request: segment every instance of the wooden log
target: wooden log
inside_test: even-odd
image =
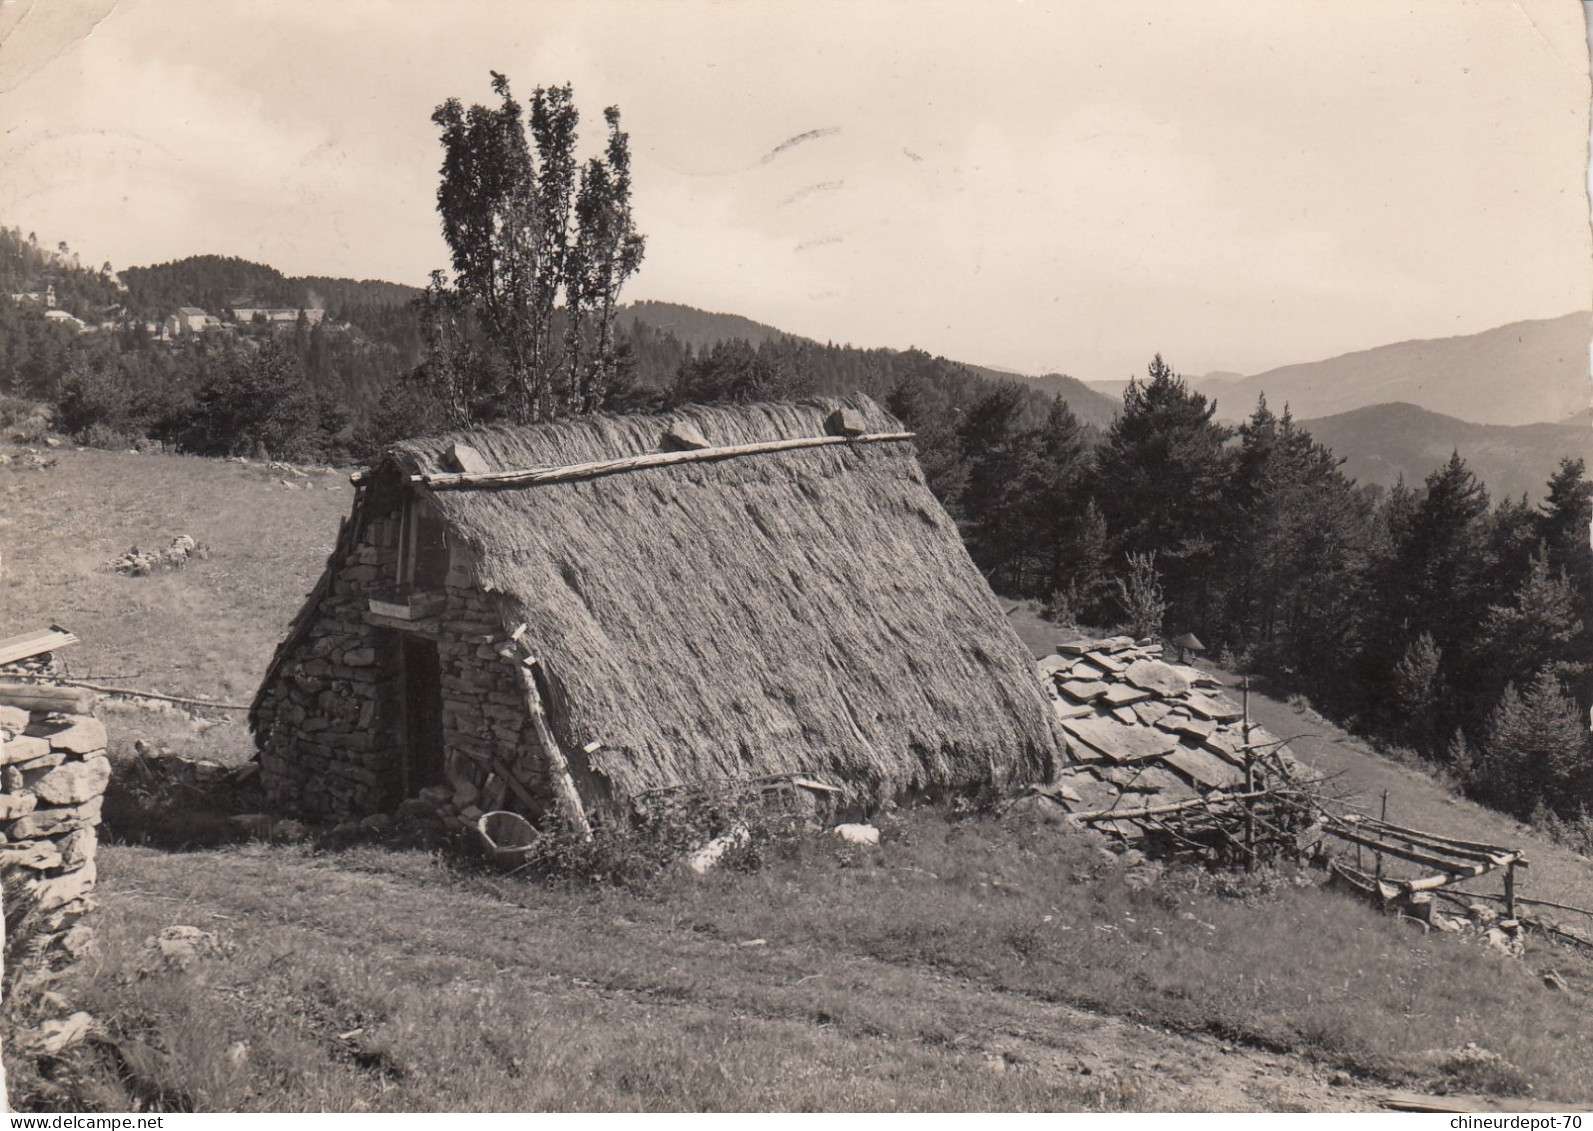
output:
[[[0,705],[12,706],[28,710],[77,714],[87,714],[92,708],[95,697],[89,690],[52,684],[0,682]]]
[[[1157,817],[1211,806],[1243,801],[1268,796],[1270,791],[1258,791],[1251,793],[1214,794],[1177,803],[1128,809],[1102,809],[1069,814],[1074,821],[1088,821],[1106,819],[1134,819],[1142,817]]]
[[[1488,866],[1481,862],[1466,863],[1451,858],[1439,856],[1394,844],[1357,831],[1338,823],[1330,823],[1326,830],[1330,835],[1411,862],[1437,868],[1453,875],[1475,876],[1512,862],[1512,858],[1496,858]]]
[[[84,682],[67,680],[61,682],[67,686],[112,695],[142,698],[193,706],[210,707],[222,710],[241,711],[251,710],[248,705],[227,703],[196,698],[170,695],[136,689],[107,686]]]
[[[433,473],[412,475],[409,480],[433,490],[506,486],[529,486],[583,479],[636,470],[825,446],[907,441],[914,438],[913,432],[811,437],[681,451],[648,453],[643,455],[563,466],[522,469],[485,474],[457,473]]]
[[[1381,830],[1413,840],[1430,842],[1434,846],[1441,845],[1474,850],[1497,855],[1507,854],[1515,851],[1505,846],[1457,839],[1376,819],[1369,816],[1356,814],[1339,819],[1348,823]]]
[[[556,806],[562,818],[585,838],[591,838],[591,828],[567,761],[549,723],[542,697],[533,669],[537,661],[528,657],[515,665],[525,696],[530,717],[547,761]],[[526,794],[510,777],[511,789],[527,805]]]

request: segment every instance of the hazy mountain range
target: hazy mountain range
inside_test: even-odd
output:
[[[1196,387],[1219,400],[1219,415],[1235,420],[1250,414],[1263,391],[1275,412],[1287,403],[1297,419],[1312,419],[1348,412],[1371,405],[1400,402],[1479,424],[1517,425],[1566,420],[1590,405],[1589,348],[1593,317],[1584,311],[1552,319],[1517,322],[1475,334],[1395,343],[1319,361],[1290,365],[1240,379],[1217,373],[1195,380]]]
[[[1191,380],[1192,385],[1218,400],[1220,418],[1235,422],[1250,414],[1263,391],[1277,413],[1287,404],[1295,418],[1345,460],[1345,472],[1361,482],[1390,486],[1402,477],[1414,486],[1457,450],[1496,497],[1526,495],[1536,502],[1562,455],[1586,458],[1593,465],[1593,414],[1588,373],[1589,315],[1576,314],[1517,323],[1476,334],[1391,344],[1317,362],[1285,366],[1252,376],[1217,371]],[[697,349],[733,337],[754,342],[795,335],[736,315],[711,313],[675,303],[643,302],[628,305],[621,317],[666,329]],[[1000,369],[964,363],[969,370],[989,378],[1019,380],[1065,400],[1079,419],[1105,429],[1120,406],[1124,382],[1086,382],[1061,374],[1027,377]]]
[[[1361,482],[1393,485],[1401,476],[1413,487],[1457,450],[1495,498],[1526,496],[1534,504],[1542,500],[1546,482],[1564,456],[1581,457],[1593,466],[1593,415],[1586,411],[1570,422],[1511,425],[1476,424],[1405,403],[1371,405],[1303,422],[1309,432],[1344,460],[1344,472]]]

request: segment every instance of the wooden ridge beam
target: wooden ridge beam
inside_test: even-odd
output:
[[[487,473],[424,473],[410,476],[410,482],[435,490],[508,486],[529,486],[583,479],[635,470],[826,446],[909,441],[915,437],[913,432],[863,434],[855,436],[819,436],[690,450],[662,452],[562,466],[521,469]]]

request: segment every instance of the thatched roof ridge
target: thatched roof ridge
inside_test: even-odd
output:
[[[823,776],[877,795],[1044,777],[1061,746],[1060,732],[1023,647],[925,482],[910,442],[810,448],[517,489],[464,489],[434,493],[430,501],[479,557],[478,579],[502,596],[505,627],[524,622],[550,685],[559,740],[571,755],[599,741],[590,768],[621,795],[712,779],[800,773]],[[730,407],[692,407],[654,416],[601,416],[522,428],[497,426],[398,444],[377,470],[410,474],[453,470],[443,462],[452,443],[468,443],[493,470],[574,463],[654,452],[670,426],[689,421],[715,446],[823,435],[826,417],[839,406],[860,412],[869,432],[901,431],[900,423],[866,397]]]
[[[597,414],[533,426],[495,424],[396,443],[383,456],[411,474],[447,473],[456,470],[445,458],[453,444],[466,443],[483,457],[490,471],[507,471],[535,467],[569,465],[659,452],[665,434],[679,424],[691,424],[715,447],[825,435],[825,418],[838,406],[859,412],[869,433],[901,431],[900,422],[866,396],[846,399],[823,398],[796,403],[760,403],[741,406],[686,406],[670,412],[650,415]]]

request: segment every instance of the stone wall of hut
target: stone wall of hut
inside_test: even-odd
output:
[[[400,514],[395,511],[365,518],[339,560],[333,562],[312,621],[261,697],[258,729],[263,785],[271,808],[314,820],[347,820],[419,805],[444,817],[472,820],[484,809],[511,808],[534,817],[552,803],[544,764],[515,664],[519,653],[506,634],[494,599],[478,587],[468,552],[454,551],[446,582],[447,604],[436,617],[404,629],[373,624],[368,616],[370,597],[397,586],[400,569]],[[401,657],[403,633],[411,632],[436,642],[441,670],[442,725],[446,784],[417,791],[405,781]]]

